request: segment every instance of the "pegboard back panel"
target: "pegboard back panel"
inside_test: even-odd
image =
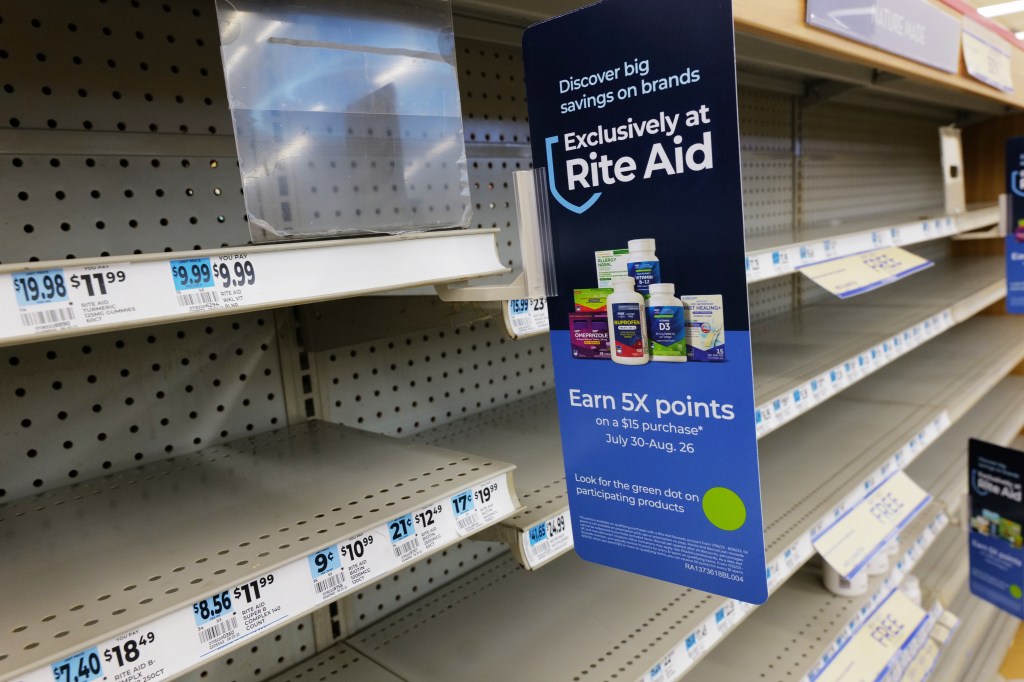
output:
[[[748,285],[748,301],[750,320],[754,323],[790,312],[794,306],[799,284],[797,278],[803,275],[791,275]]]
[[[271,678],[304,661],[315,653],[313,618],[308,616],[254,640],[246,647],[236,650],[225,656],[215,657],[205,665],[178,678],[182,682],[252,682]]]
[[[516,47],[477,40],[457,38],[456,43],[461,101],[473,214],[472,226],[479,228],[495,228],[501,230],[496,238],[501,262],[515,270],[522,268],[513,183],[513,172],[532,168],[529,129],[523,73],[522,50]],[[513,281],[514,273],[478,280],[480,285]]]
[[[516,47],[481,41],[456,38],[456,55],[459,68],[459,79],[465,137],[467,144],[482,143],[525,146],[528,152],[530,142],[523,69],[522,50]]]
[[[2,227],[5,240],[0,258],[4,263],[241,245],[249,242],[220,57],[217,23],[212,3],[195,0],[85,0],[73,3],[44,0],[32,3],[6,3],[0,11],[0,60],[2,75],[0,133],[5,151],[0,162],[5,174]],[[172,151],[179,147],[194,150],[195,154]]]
[[[436,590],[500,555],[508,552],[508,547],[501,543],[466,540],[455,545],[434,556],[419,562],[396,573],[385,580],[339,601],[333,610],[332,617],[338,624],[336,630],[340,637],[346,637],[377,622],[411,602]]]
[[[795,171],[793,116],[793,97],[786,95],[742,86],[739,90],[739,116],[745,232],[746,240],[771,239],[780,241],[790,238],[794,232],[793,202]]]
[[[317,383],[320,389],[324,420],[386,435],[405,436],[540,392],[554,386],[547,335],[510,342],[500,321],[492,318],[465,327],[432,329],[316,353]]]
[[[56,488],[286,425],[285,411],[275,326],[271,314],[243,315],[39,343],[3,349],[0,382],[5,408],[0,416],[0,436],[5,444],[0,455],[0,503]]]
[[[937,128],[943,123],[939,120],[881,110],[830,103],[803,109],[801,116],[800,221],[805,225],[894,212],[904,213],[942,206],[944,202]],[[814,238],[813,233],[805,232],[801,239]]]

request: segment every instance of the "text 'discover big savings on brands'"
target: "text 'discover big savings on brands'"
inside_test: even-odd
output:
[[[754,603],[767,599],[745,268],[733,32],[730,2],[721,0],[609,0],[528,28],[523,38],[534,165],[545,167],[558,295],[549,304],[552,351],[573,532],[577,552],[587,560]]]

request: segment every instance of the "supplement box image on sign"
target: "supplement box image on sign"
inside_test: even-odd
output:
[[[523,41],[533,165],[547,184],[542,211],[549,217],[555,295],[547,300],[561,439],[575,551],[585,560],[752,603],[768,598],[755,420],[742,207],[732,7],[728,0],[606,0],[527,28]],[[685,311],[690,291],[705,294],[695,298],[689,321]],[[606,289],[603,312],[594,290]],[[606,335],[608,356],[598,341]]]

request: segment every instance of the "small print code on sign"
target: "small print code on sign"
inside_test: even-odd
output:
[[[232,617],[219,623],[205,627],[199,632],[199,638],[202,643],[207,643],[233,633],[237,628],[237,617],[233,616]]]
[[[344,586],[344,581],[343,576],[340,574],[329,574],[314,582],[315,590],[318,595]]]
[[[420,542],[418,537],[415,536],[411,539],[396,545],[393,548],[396,558],[405,560],[409,555],[416,553],[420,548]]]
[[[460,529],[464,531],[472,530],[480,524],[479,516],[474,510],[457,518],[457,523]]]
[[[203,305],[219,305],[219,299],[216,292],[201,292],[177,293],[178,305],[185,307],[189,307]]]
[[[59,308],[61,309],[39,311],[21,312],[20,315],[23,326],[30,326],[32,327],[44,325],[65,323],[74,321],[75,317],[73,309],[67,308]]]

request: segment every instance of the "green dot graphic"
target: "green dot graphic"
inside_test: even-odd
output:
[[[741,528],[746,521],[746,511],[744,503],[736,493],[729,489],[722,487],[717,487],[709,490],[704,494],[702,501],[702,508],[707,518],[713,525],[722,530],[731,531]]]
[[[1021,599],[1024,594],[1020,585],[1012,584],[1009,590],[1014,599]]]

